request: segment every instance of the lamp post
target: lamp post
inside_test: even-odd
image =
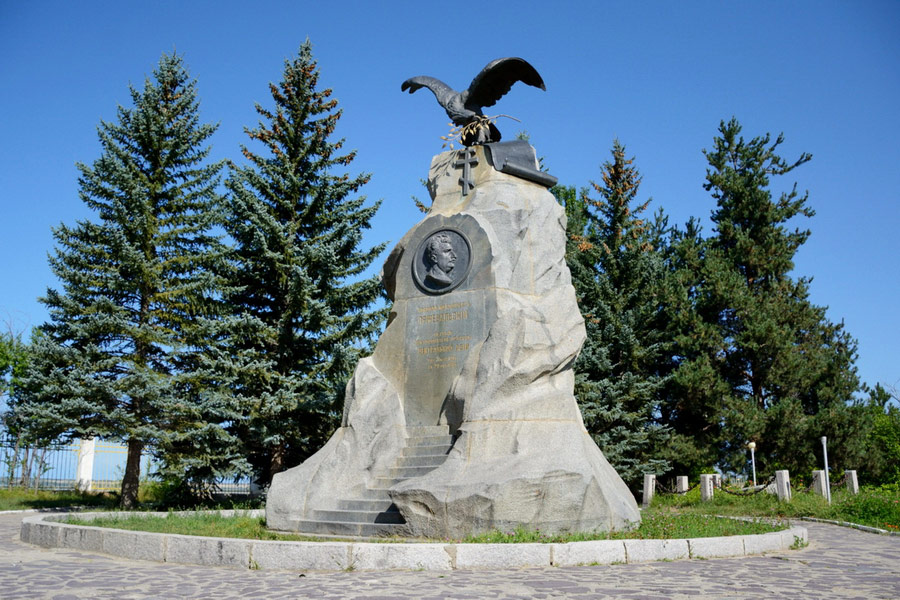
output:
[[[755,441],[750,441],[747,445],[751,452],[752,475],[753,485],[755,488],[757,484],[756,470],[755,461],[755,451],[756,445]]]

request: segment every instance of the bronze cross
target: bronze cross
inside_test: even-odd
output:
[[[475,155],[475,150],[472,148],[465,148],[458,151],[458,157],[453,164],[454,168],[462,167],[463,171],[461,176],[458,181],[462,188],[462,192],[463,196],[467,195],[469,190],[474,188],[475,183],[471,173],[471,166],[478,165],[478,160]]]

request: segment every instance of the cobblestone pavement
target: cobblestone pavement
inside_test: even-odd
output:
[[[239,598],[392,599],[452,599],[575,598],[670,599],[785,598],[825,598],[900,599],[900,539],[825,524],[807,523],[811,543],[804,549],[754,557],[569,568],[542,568],[457,572],[314,572],[260,571],[215,567],[201,567],[133,561],[79,551],[39,548],[20,542],[18,531],[23,514],[0,514],[0,599],[115,600],[205,598],[220,600]]]

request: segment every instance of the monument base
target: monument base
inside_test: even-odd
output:
[[[513,531],[519,528],[548,533],[624,530],[641,519],[630,493],[613,484],[619,477],[581,425],[570,422],[520,422],[465,424],[443,465],[426,475],[400,483],[390,490],[390,495],[404,517],[409,534],[414,536],[458,539],[492,530]]]

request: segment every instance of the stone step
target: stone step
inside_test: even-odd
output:
[[[357,523],[333,521],[299,520],[297,532],[304,533],[327,535],[360,536],[365,537],[399,535],[404,535],[406,531],[404,524],[388,523]]]
[[[442,465],[451,448],[452,440],[447,427],[407,427],[408,438],[394,466],[371,481],[372,487],[362,490],[353,498],[342,498],[338,500],[338,509],[312,510],[311,519],[299,521],[298,532],[305,533],[356,536],[404,535],[405,521],[391,500],[388,491],[395,484],[406,479],[423,475]]]
[[[407,466],[395,467],[389,470],[385,475],[387,478],[391,478],[399,480],[422,476],[434,470],[439,465],[429,465],[427,466]]]
[[[426,446],[406,447],[401,451],[400,458],[413,456],[436,455],[446,456],[449,452],[452,446],[448,445],[432,445],[430,446]]]
[[[347,498],[347,500],[390,501],[388,490],[397,480],[384,477],[380,477],[373,480],[374,486],[360,491],[351,498]]]
[[[449,428],[446,426],[419,426],[415,427],[406,427],[407,438],[419,437],[440,436],[449,435]]]
[[[423,455],[402,457],[396,462],[396,467],[437,467],[444,463],[447,456],[446,454],[439,454],[437,455]]]
[[[374,487],[368,488],[362,498],[371,499],[382,497],[389,497],[389,490],[398,483],[412,478],[422,476],[432,471],[437,467],[410,467],[408,468],[397,468],[393,469],[388,473],[382,476],[374,478],[371,482]],[[384,493],[384,496],[379,496],[372,492]]]
[[[375,524],[381,523],[398,524],[404,524],[405,522],[400,512],[396,509],[391,511],[371,511],[349,510],[314,510],[313,515],[316,521]]]
[[[453,439],[451,435],[447,434],[448,435],[435,435],[411,437],[407,438],[406,447],[431,446],[447,446],[452,445]]]
[[[366,490],[364,497],[366,499],[379,497],[384,497],[389,498],[389,490],[392,486],[407,478],[399,477],[391,477],[383,476],[381,477],[377,477],[372,480],[373,487]],[[377,495],[376,497],[376,493],[383,493],[383,496]]]
[[[362,498],[342,499],[339,502],[339,509],[344,510],[355,510],[381,512],[392,510],[397,511],[396,507],[389,498],[385,499],[380,498],[376,499],[366,499]]]

